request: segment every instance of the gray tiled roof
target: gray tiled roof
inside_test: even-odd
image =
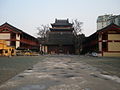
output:
[[[0,28],[4,27],[8,27],[9,28],[15,32],[18,33],[22,33],[22,30],[19,29],[11,25],[6,22],[5,24],[4,22],[4,24],[0,26]]]
[[[70,23],[69,22],[68,18],[67,20],[63,20],[59,19],[60,20],[56,19],[55,21],[56,22],[51,25],[73,25]]]
[[[0,26],[0,28],[7,27],[13,31],[13,32],[17,33],[26,34],[24,35],[29,36],[35,39],[36,39],[36,38],[32,36],[21,30],[11,25],[6,22],[5,24],[4,22],[4,24]]]

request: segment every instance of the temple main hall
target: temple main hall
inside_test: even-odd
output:
[[[51,26],[53,27],[51,27],[49,32],[47,32],[45,43],[43,45],[43,50],[45,53],[52,54],[74,54],[74,38],[73,29],[74,31],[73,25],[71,22],[70,24],[68,19],[64,20],[61,20],[55,19],[55,23],[52,23]]]

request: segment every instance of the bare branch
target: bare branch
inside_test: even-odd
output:
[[[49,25],[48,24],[46,25],[41,25],[41,27],[37,27],[38,32],[37,35],[38,35],[42,38],[46,37],[46,34],[49,30]]]
[[[75,35],[82,34],[82,28],[83,22],[82,22],[77,19],[73,20],[72,21],[74,29],[74,33]]]

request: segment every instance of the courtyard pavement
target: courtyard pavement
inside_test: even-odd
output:
[[[107,75],[103,75],[98,69],[80,61],[76,59],[77,57],[78,56],[68,55],[55,55],[51,56],[48,56],[41,61],[34,65],[33,68],[28,69],[21,73],[17,75],[11,79],[4,83],[0,86],[0,90],[120,90],[120,78]],[[82,58],[84,56],[82,56],[78,58]]]

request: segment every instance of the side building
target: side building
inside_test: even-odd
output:
[[[30,50],[39,51],[39,44],[38,40],[34,37],[17,28],[7,23],[4,23],[4,24],[0,26],[0,40],[5,40],[7,44],[7,46],[11,46],[18,50],[28,50],[29,49]]]
[[[104,56],[115,57],[120,57],[120,26],[117,25],[113,23],[104,28],[99,30],[90,36],[86,38],[84,42],[83,43],[83,50],[82,52],[86,53],[90,53],[95,52],[99,53],[100,56]]]
[[[74,37],[73,30],[73,26],[71,23],[70,24],[68,19],[66,20],[60,20],[56,19],[55,22],[56,23],[51,24],[52,28],[51,27],[49,33],[48,31],[46,37],[45,42],[42,47],[42,48],[45,53],[52,54],[61,54],[59,53],[66,54],[74,54]]]

